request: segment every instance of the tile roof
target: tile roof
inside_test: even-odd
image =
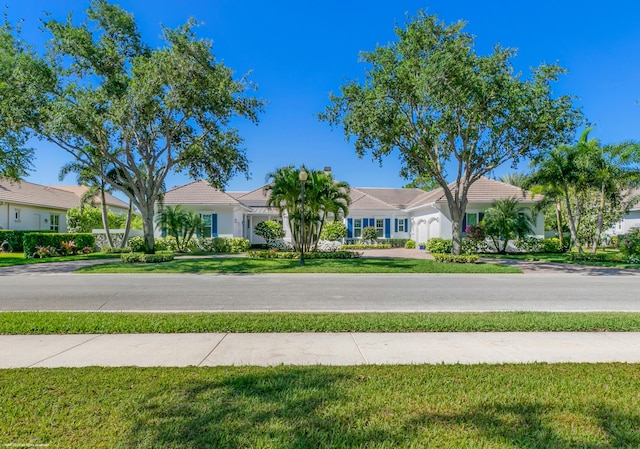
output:
[[[264,190],[265,186],[262,186],[249,192],[234,192],[234,198],[235,198],[242,203],[248,206],[255,207],[265,207],[268,199],[268,194]]]
[[[80,205],[79,199],[74,193],[64,190],[52,187],[26,182],[27,181],[16,182],[0,179],[0,201],[19,204],[50,208],[67,210]]]
[[[53,185],[48,187],[50,187],[59,189],[71,192],[75,194],[79,198],[88,190],[88,186],[72,185]],[[105,193],[106,201],[107,205],[113,207],[124,209],[128,209],[129,205],[125,202],[117,198],[109,193]],[[94,199],[94,204],[101,204],[101,200],[100,195],[96,195]]]
[[[166,192],[163,201],[164,204],[175,205],[179,204],[186,205],[219,204],[217,205],[240,205],[239,201],[230,195],[210,185],[207,181],[199,180],[172,189]]]
[[[543,196],[537,194],[532,197],[531,193],[518,187],[484,177],[482,177],[473,183],[469,189],[467,198],[469,203],[490,203],[496,199],[515,198],[524,203],[534,203],[543,199]],[[442,187],[415,198],[408,206],[409,209],[436,202],[438,203],[447,202]],[[453,188],[456,183],[451,183],[448,187]]]
[[[358,188],[351,187],[350,191],[351,203],[349,207],[349,211],[380,210],[399,210],[400,208],[387,203],[371,195],[364,192]]]
[[[423,190],[415,188],[369,188],[357,187],[359,191],[378,199],[388,204],[396,207],[402,209],[412,202],[415,198],[425,193]]]

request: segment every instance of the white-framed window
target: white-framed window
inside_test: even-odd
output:
[[[403,219],[398,219],[398,232],[406,232],[405,225],[405,220]]]
[[[466,225],[469,226],[475,225],[478,224],[478,214],[476,213],[467,213],[466,216]]]
[[[378,239],[379,238],[383,238],[384,236],[384,219],[376,219],[375,221],[375,225],[377,232]]]
[[[212,236],[212,215],[210,214],[200,214],[200,216],[203,222],[203,226],[202,233],[201,237],[206,238],[208,238]]]
[[[14,209],[14,216],[15,222],[20,222],[21,220],[21,209]]]
[[[362,234],[362,219],[354,219],[353,222],[353,234],[354,238],[361,238]]]
[[[52,230],[58,232],[59,230],[59,221],[60,217],[59,214],[50,214],[50,230]]]

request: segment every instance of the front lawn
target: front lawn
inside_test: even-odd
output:
[[[423,259],[389,258],[331,259],[311,259],[305,261],[305,265],[301,267],[298,260],[274,259],[255,259],[240,257],[229,257],[227,258],[197,259],[179,259],[168,262],[144,264],[127,264],[119,262],[115,262],[82,268],[76,272],[83,273],[252,273],[256,274],[265,273],[398,273],[521,273],[520,269],[497,263],[459,264],[445,264]]]
[[[306,449],[329,448],[519,448],[542,449],[590,448],[640,448],[640,366],[632,364],[533,364],[525,365],[456,365],[313,367],[281,366],[277,367],[161,368],[0,369],[0,445],[63,448],[287,448]]]
[[[584,252],[582,260],[575,260],[577,256],[577,252],[565,253],[535,253],[513,254],[500,255],[498,254],[479,254],[480,257],[486,259],[494,259],[498,262],[500,259],[519,260],[532,261],[550,263],[572,264],[601,267],[614,268],[626,268],[639,269],[640,265],[627,262],[625,257],[616,249],[609,249],[605,250],[600,250],[594,255],[589,252]]]
[[[606,312],[573,313],[557,312],[409,313],[124,313],[99,312],[0,312],[0,334],[11,335],[38,334],[102,334],[125,333],[204,333],[235,332],[239,333],[284,332],[523,332],[548,331],[593,331],[640,332],[640,313]]]

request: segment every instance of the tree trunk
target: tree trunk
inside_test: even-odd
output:
[[[114,246],[112,237],[110,232],[108,220],[108,211],[106,203],[106,197],[104,188],[104,184],[100,190],[101,199],[102,213],[102,219],[108,243],[109,246],[113,248]]]
[[[133,204],[131,200],[129,200],[129,206],[125,228],[122,241],[121,241],[120,245],[121,249],[125,247],[129,237],[130,230],[133,212]]]
[[[565,186],[565,197],[569,226],[571,234],[572,240],[577,249],[579,254],[582,255],[583,253],[583,249],[578,239],[576,227],[570,201],[569,193],[567,188]]]
[[[145,253],[150,254],[155,254],[154,233],[154,202],[148,201],[147,200],[146,204],[141,204],[140,212],[142,217],[143,225],[144,241],[145,249]]]
[[[594,238],[592,249],[592,253],[596,253],[599,242],[604,220],[605,195],[605,190],[604,182],[601,187],[600,198],[600,202],[599,206],[597,222]]]
[[[557,200],[555,204],[556,208],[556,218],[557,226],[558,238],[560,243],[560,247],[564,249],[564,243],[563,230],[562,223],[561,204],[560,200]]]
[[[464,211],[456,204],[449,207],[451,215],[452,231],[452,246],[451,255],[460,255],[462,252],[462,219],[464,215]]]

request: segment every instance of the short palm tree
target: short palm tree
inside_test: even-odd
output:
[[[165,230],[167,234],[175,239],[176,246],[176,250],[180,252],[185,252],[191,239],[197,234],[202,232],[203,224],[202,218],[196,213],[184,210],[180,205],[174,206],[163,206],[157,218],[157,223]]]
[[[502,254],[506,253],[508,242],[516,238],[521,238],[533,233],[532,222],[525,208],[521,207],[516,198],[495,199],[491,207],[485,211],[484,220],[483,218],[485,234],[492,240],[497,251]]]

